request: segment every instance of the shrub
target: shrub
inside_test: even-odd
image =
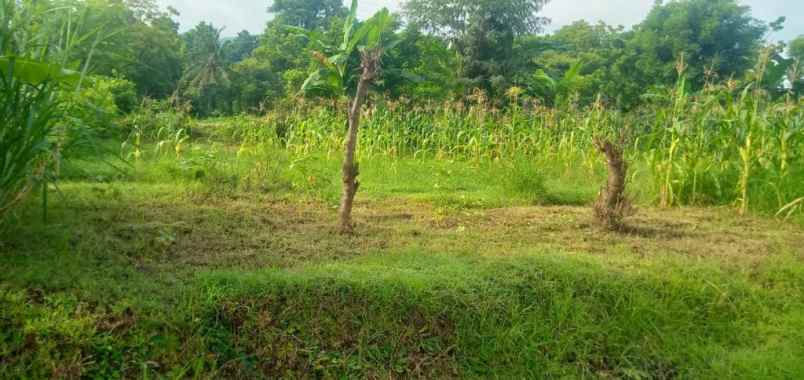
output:
[[[514,197],[521,198],[531,203],[537,204],[546,202],[549,198],[543,175],[538,171],[534,164],[528,163],[524,161],[517,161],[510,168],[503,173],[502,185],[508,194]]]

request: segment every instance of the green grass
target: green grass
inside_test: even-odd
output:
[[[339,165],[337,155],[317,154],[299,155],[268,147],[241,149],[212,141],[195,143],[179,160],[169,154],[124,163],[105,157],[122,171],[91,158],[64,168],[65,181],[52,191],[47,225],[42,221],[40,205],[34,198],[3,225],[0,252],[0,378],[274,378],[278,377],[461,378],[796,378],[804,374],[800,359],[804,354],[804,290],[800,225],[757,217],[737,217],[732,209],[653,209],[647,200],[629,223],[635,230],[625,235],[608,233],[596,226],[587,207],[605,177],[595,169],[583,173],[541,163],[365,157],[361,163],[363,185],[357,203],[358,234],[351,238],[334,233]]]

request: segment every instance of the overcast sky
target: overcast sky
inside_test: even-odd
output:
[[[183,32],[201,21],[210,21],[217,26],[225,26],[224,35],[233,35],[244,29],[256,34],[262,32],[268,17],[267,10],[270,0],[157,0],[163,5],[174,6],[181,14],[179,18]],[[555,29],[579,19],[584,19],[595,22],[601,20],[609,24],[629,27],[640,22],[650,9],[655,0],[552,0],[541,13],[552,20],[549,30]],[[768,21],[772,21],[781,16],[786,16],[785,30],[781,33],[772,36],[773,40],[789,40],[804,33],[804,0],[741,0],[741,2],[752,7],[754,17]],[[399,10],[402,0],[359,0],[361,18],[367,17],[380,8],[387,7],[393,10]]]

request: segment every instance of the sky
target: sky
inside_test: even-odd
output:
[[[202,21],[208,21],[219,27],[225,27],[224,35],[233,35],[242,30],[247,30],[255,34],[261,33],[269,16],[266,11],[271,0],[157,0],[161,5],[172,6],[180,12],[179,20],[183,32]],[[543,10],[542,15],[551,19],[552,23],[547,30],[554,30],[577,20],[584,19],[592,22],[603,21],[609,24],[630,27],[644,19],[655,0],[551,0]],[[752,7],[753,16],[766,21],[772,21],[781,16],[786,16],[785,30],[771,36],[772,40],[789,40],[799,35],[804,35],[804,0],[741,0],[742,3]],[[383,7],[393,10],[400,10],[401,0],[360,0],[359,16],[364,19]]]

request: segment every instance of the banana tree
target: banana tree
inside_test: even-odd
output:
[[[356,17],[357,0],[352,0],[350,12],[343,27],[343,41],[337,48],[326,45],[316,33],[297,28],[293,28],[308,37],[314,45],[323,49],[312,53],[318,69],[312,72],[301,88],[303,93],[325,94],[341,98],[348,98],[348,83],[352,76],[349,65],[349,59],[355,51],[360,51],[360,73],[358,78],[356,91],[349,101],[348,118],[348,129],[345,141],[342,171],[343,189],[339,212],[339,226],[341,232],[346,234],[354,232],[351,215],[355,196],[359,187],[359,166],[355,158],[360,122],[361,110],[365,102],[369,87],[377,77],[380,71],[384,37],[391,30],[395,20],[387,9],[383,9],[357,27]]]

